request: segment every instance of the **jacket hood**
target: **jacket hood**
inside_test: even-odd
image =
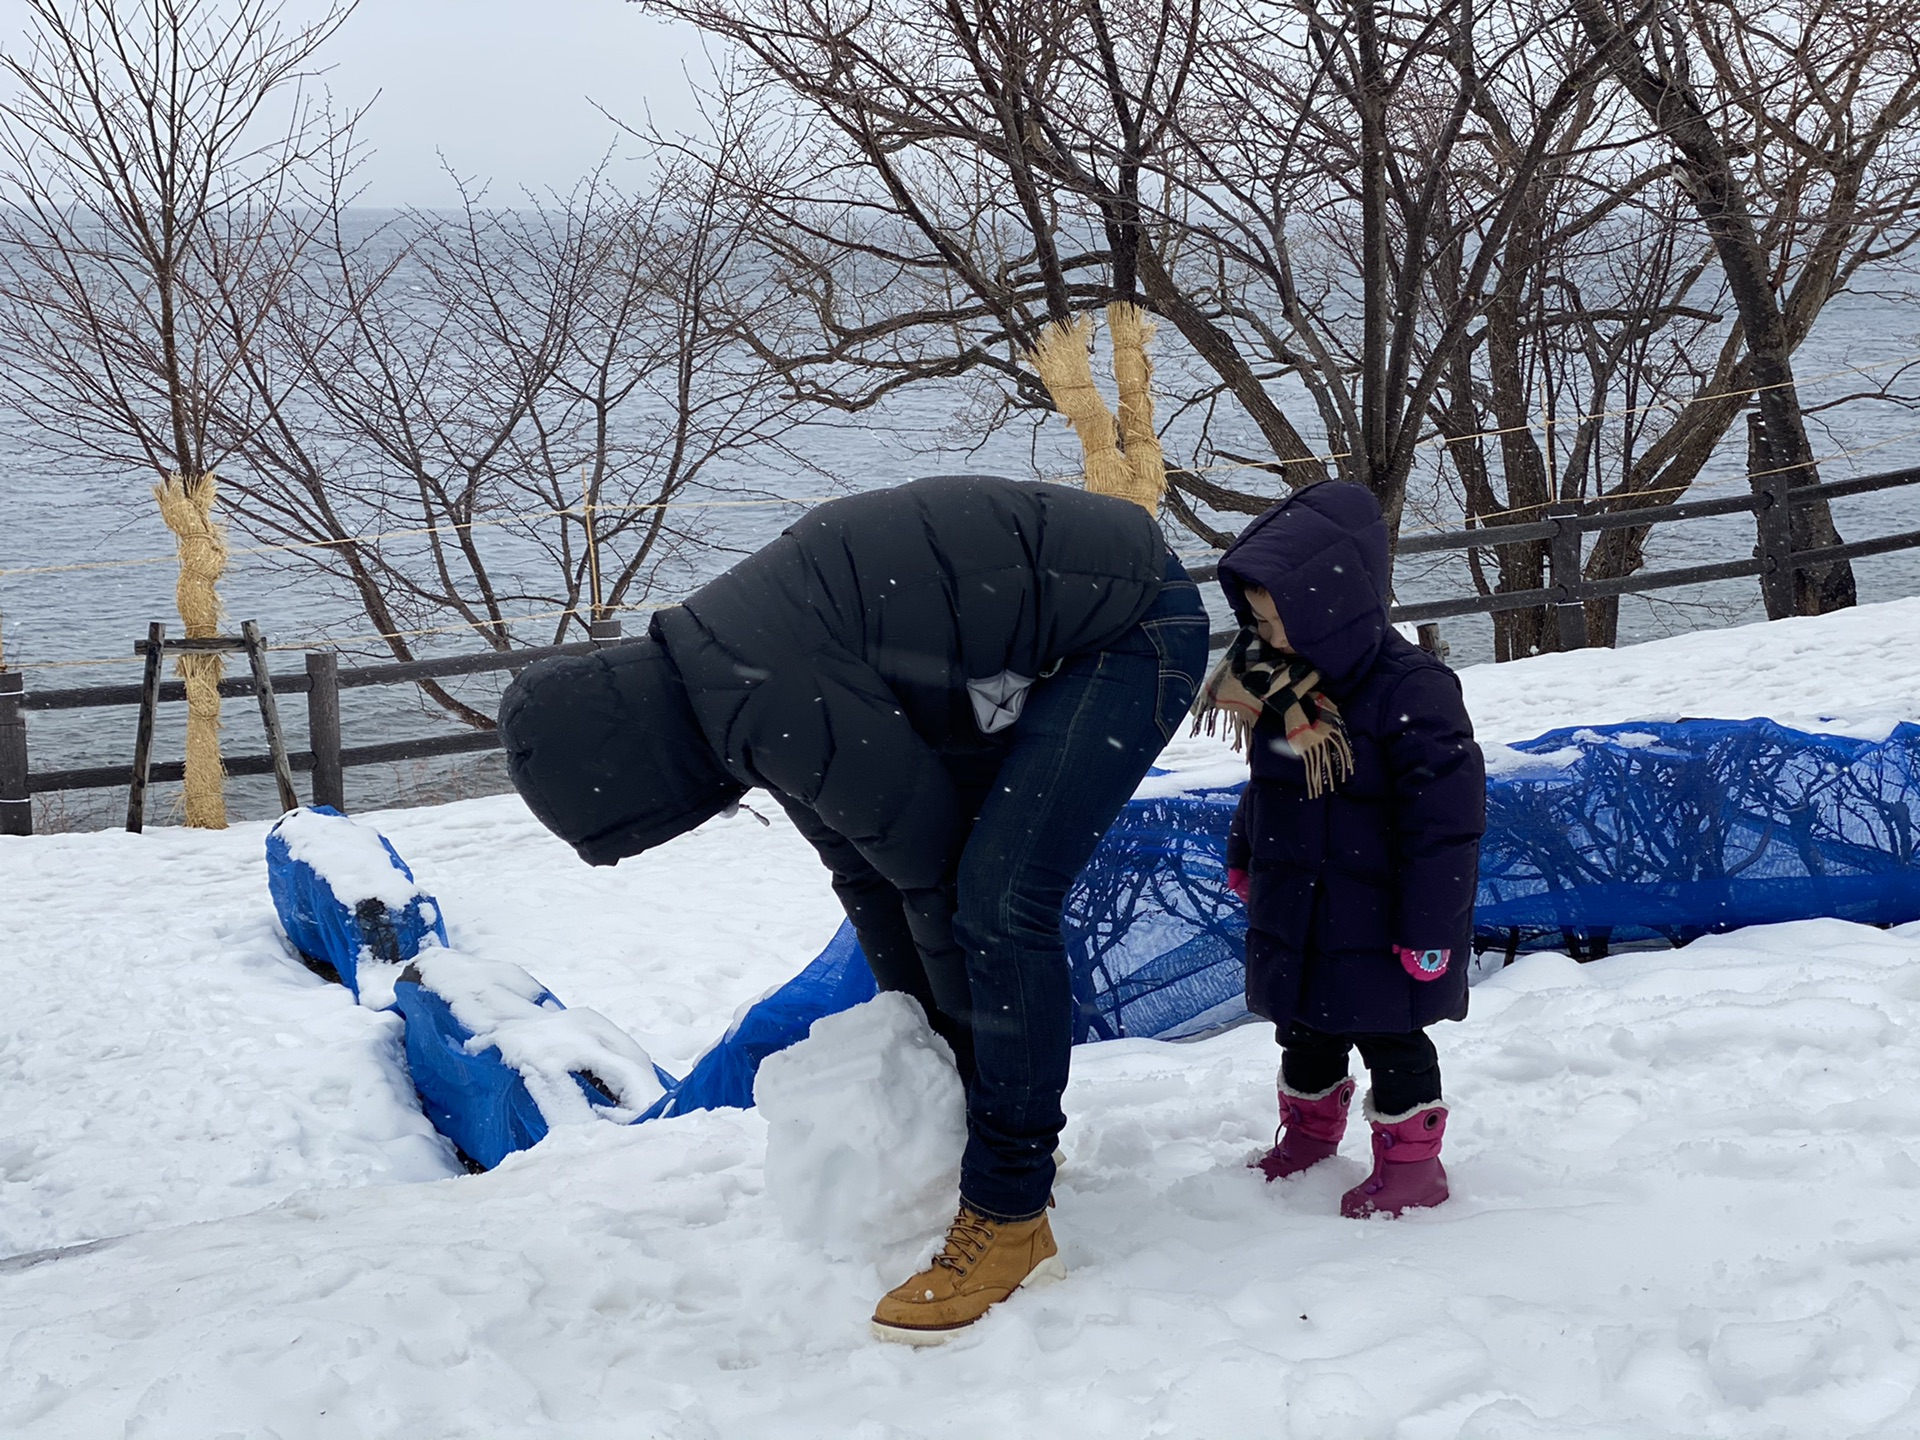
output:
[[[512,782],[534,815],[592,865],[611,865],[691,830],[738,801],[746,790],[723,769],[697,722],[682,681],[662,646],[650,638],[583,655],[555,657],[531,665],[510,685],[501,701],[498,721]]]
[[[1387,527],[1375,499],[1362,485],[1327,480],[1299,490],[1252,522],[1220,559],[1218,576],[1227,599],[1242,625],[1252,620],[1244,589],[1255,584],[1269,591],[1293,649],[1315,666],[1330,691],[1346,690],[1372,667],[1388,632],[1388,598],[1391,570]]]

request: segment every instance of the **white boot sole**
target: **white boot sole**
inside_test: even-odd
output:
[[[922,1348],[939,1346],[970,1328],[975,1321],[943,1330],[917,1329],[887,1325],[877,1320],[871,1320],[870,1330],[875,1339]],[[1063,1260],[1057,1254],[1041,1260],[1017,1288],[1040,1288],[1064,1279],[1067,1273]]]

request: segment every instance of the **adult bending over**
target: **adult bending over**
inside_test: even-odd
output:
[[[821,855],[880,988],[912,994],[953,1050],[966,1090],[968,1125],[957,1215],[934,1262],[880,1300],[873,1326],[881,1337],[929,1344],[968,1324],[1029,1279],[1063,1274],[1047,1217],[1069,1060],[1072,998],[1060,920],[1068,888],[1189,707],[1205,663],[1207,620],[1197,591],[1146,511],[1126,501],[1053,485],[968,476],[931,478],[818,506],[763,549],[651,621],[647,639],[531,666],[503,697],[499,720],[514,782],[534,813],[591,864],[613,864],[694,828],[758,788],[770,791]]]

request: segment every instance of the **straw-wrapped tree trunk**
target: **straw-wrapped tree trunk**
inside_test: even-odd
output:
[[[189,639],[218,635],[223,612],[217,586],[228,557],[222,526],[213,518],[218,486],[213,475],[204,475],[195,482],[173,475],[153,489],[163,520],[175,537],[180,560],[175,602]],[[196,828],[225,828],[223,772],[219,739],[221,657],[220,653],[180,654],[176,662],[187,692],[188,720],[186,743],[185,824]]]
[[[255,411],[237,377],[269,313],[297,274],[313,236],[338,206],[350,128],[304,95],[312,56],[353,8],[344,0],[305,26],[284,27],[274,0],[26,0],[26,44],[0,60],[10,93],[0,107],[0,390],[58,457],[146,473],[180,554],[178,609],[188,637],[216,634],[222,617],[217,585],[227,554],[216,512],[216,469],[248,427],[232,420]],[[218,829],[226,824],[218,736],[220,655],[181,656],[189,703],[186,823]]]
[[[1090,491],[1130,500],[1157,517],[1166,488],[1165,464],[1154,424],[1151,362],[1146,352],[1155,330],[1141,306],[1117,301],[1106,308],[1119,405],[1116,417],[1093,382],[1088,346],[1094,324],[1090,316],[1045,326],[1028,360],[1045,385],[1056,409],[1068,420],[1080,442],[1084,461],[1084,486]]]

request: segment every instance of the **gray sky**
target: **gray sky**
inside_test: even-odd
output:
[[[692,104],[682,65],[702,66],[697,36],[644,16],[623,0],[366,0],[320,58],[332,66],[325,83],[342,103],[354,106],[378,95],[360,131],[370,150],[360,176],[365,188],[361,204],[448,204],[454,197],[440,169],[440,154],[463,174],[492,180],[494,198],[508,198],[521,186],[565,188],[619,139],[615,128],[592,107],[590,99],[637,125],[651,111],[666,126],[691,123]],[[21,0],[0,0],[0,42],[15,50],[25,27]],[[315,13],[314,0],[287,0],[288,20]]]
[[[663,124],[686,123],[692,107],[682,65],[702,63],[696,36],[643,15],[623,0],[365,0],[327,52],[335,66],[327,81],[336,96],[351,103],[379,93],[362,129],[372,151],[362,172],[368,205],[443,204],[452,198],[440,166],[440,152],[460,173],[492,179],[496,199],[521,186],[563,188],[592,165],[619,136],[589,100],[638,125],[651,109]]]

